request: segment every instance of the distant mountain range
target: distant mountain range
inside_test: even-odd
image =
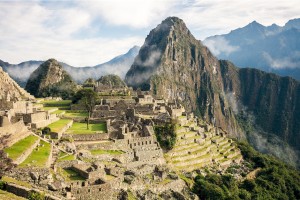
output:
[[[220,59],[224,59],[232,61],[236,65],[240,67],[251,67],[278,74],[282,76],[290,76],[300,81],[300,19],[294,19],[287,22],[283,27],[273,24],[270,26],[264,26],[255,21],[242,28],[234,30],[227,34],[209,37],[202,42],[213,52],[213,54]]]
[[[83,83],[86,79],[91,78],[98,79],[102,76],[108,74],[114,74],[119,76],[123,79],[126,73],[129,69],[139,51],[140,47],[134,46],[127,53],[118,56],[107,62],[91,67],[75,67],[62,62],[60,62],[64,69],[64,70],[68,72],[75,81],[79,83]],[[20,86],[24,88],[32,72],[38,68],[41,64],[46,61],[29,61],[23,62],[19,64],[11,64],[7,62],[0,60],[0,65]]]

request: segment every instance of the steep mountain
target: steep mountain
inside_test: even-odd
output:
[[[140,48],[138,46],[134,46],[127,53],[118,56],[107,62],[91,67],[74,67],[62,62],[60,62],[64,70],[66,70],[77,83],[83,83],[86,79],[90,78],[99,79],[102,75],[111,74],[115,74],[124,79],[126,73],[132,64],[135,57],[137,55]],[[29,61],[23,62],[19,64],[11,64],[0,60],[0,66],[2,66],[4,71],[6,71],[21,87],[25,87],[27,81],[31,73],[39,67],[44,61]]]
[[[37,97],[60,96],[64,98],[68,98],[76,89],[76,83],[72,79],[70,75],[63,69],[59,62],[54,59],[49,59],[38,67],[30,76],[26,85],[25,89],[32,94]]]
[[[118,76],[113,74],[109,74],[109,75],[102,76],[97,82],[110,87],[112,88],[116,88],[125,87],[126,85],[126,83]]]
[[[12,101],[19,100],[23,100],[34,99],[34,97],[27,92],[22,88],[5,72],[4,72],[2,68],[0,66],[0,99]]]
[[[139,53],[130,69],[126,74],[125,81],[129,86],[140,87],[145,90],[151,89],[155,95],[160,96],[172,101],[177,100],[183,103],[186,109],[194,111],[210,122],[212,122],[236,136],[243,137],[236,123],[232,109],[230,108],[223,90],[223,85],[219,62],[202,43],[195,39],[181,19],[174,17],[169,17],[149,33],[144,44],[141,48]]]
[[[255,21],[242,28],[234,30],[227,34],[209,37],[202,42],[220,59],[230,60],[239,67],[254,67],[268,72],[272,72],[284,76],[290,76],[300,81],[300,19],[294,19],[287,22],[283,27],[273,24],[270,26],[264,26]]]
[[[139,87],[145,90],[150,89],[155,95],[162,96],[168,100],[179,101],[183,103],[188,110],[192,110],[208,121],[213,123],[237,137],[244,137],[245,132],[247,137],[258,149],[262,145],[271,147],[263,150],[276,154],[280,151],[287,157],[289,156],[284,146],[288,143],[295,149],[300,149],[298,144],[300,136],[300,93],[299,82],[291,78],[278,76],[274,74],[268,73],[255,69],[240,69],[236,67],[231,63],[227,61],[220,61],[211,54],[207,47],[193,37],[185,25],[183,21],[175,17],[169,17],[149,33],[144,44],[130,69],[126,75],[125,82],[130,86]],[[275,149],[272,138],[278,138],[279,142]],[[255,23],[253,24],[258,30],[262,28]],[[298,160],[300,154],[295,153]],[[241,126],[244,131],[239,130]],[[278,28],[273,27],[274,31]],[[251,121],[250,125],[247,121]]]

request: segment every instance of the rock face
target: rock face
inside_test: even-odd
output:
[[[289,77],[281,77],[271,73],[267,73],[256,69],[244,68],[240,69],[236,68],[233,64],[227,61],[220,61],[223,79],[225,93],[233,95],[233,97],[238,105],[232,105],[237,107],[237,111],[241,110],[238,107],[243,106],[248,112],[250,111],[255,117],[255,123],[259,125],[265,131],[275,134],[293,146],[300,150],[299,144],[300,140],[300,83]]]
[[[136,58],[131,68],[126,75],[125,81],[129,86],[140,87],[146,90],[151,89],[154,95],[161,96],[169,100],[177,100],[183,103],[185,107],[188,111],[194,111],[208,121],[212,122],[237,136],[242,135],[237,124],[232,111],[226,99],[223,89],[223,84],[219,62],[201,42],[195,39],[181,19],[174,17],[169,17],[154,29],[148,35],[144,44],[141,48],[139,54]]]
[[[139,87],[145,90],[150,89],[154,95],[162,96],[169,100],[174,100],[182,102],[186,108],[203,117],[206,121],[214,123],[235,136],[240,137],[245,136],[237,119],[240,114],[245,111],[249,113],[253,114],[256,124],[265,132],[279,136],[283,142],[287,142],[295,148],[299,150],[300,134],[300,91],[299,82],[291,78],[278,76],[255,69],[240,69],[236,67],[231,63],[227,61],[218,61],[202,43],[194,38],[186,27],[183,21],[175,17],[170,17],[165,20],[159,25],[151,31],[134,62],[131,68],[126,75],[125,82],[130,86]]]
[[[49,59],[38,67],[30,76],[25,88],[30,93],[37,97],[58,96],[65,98],[69,97],[72,92],[76,89],[76,85],[70,76],[55,59]]]
[[[11,101],[24,100],[30,99],[34,99],[34,97],[27,92],[22,88],[12,79],[10,77],[7,73],[3,71],[1,67],[0,68],[0,99]]]
[[[109,75],[102,76],[97,82],[102,84],[106,86],[109,86],[111,88],[121,88],[126,86],[126,83],[118,76],[113,74],[109,74]]]

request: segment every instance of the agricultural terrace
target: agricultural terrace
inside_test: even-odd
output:
[[[33,151],[27,158],[24,162],[19,165],[20,167],[24,167],[29,165],[35,167],[45,167],[45,166],[47,162],[50,154],[51,149],[51,145],[48,143],[44,141],[41,141],[39,146],[35,149]]]
[[[38,139],[36,136],[32,135],[29,136],[21,140],[14,144],[10,147],[9,147],[4,150],[12,160],[15,160],[21,156],[22,154],[23,153],[35,143]]]
[[[65,119],[61,119],[47,126],[51,129],[51,132],[60,132],[66,125],[72,121],[73,120]]]
[[[107,128],[106,123],[90,124],[89,125],[89,129],[87,129],[87,124],[85,123],[74,122],[71,128],[68,129],[66,133],[73,134],[88,134],[103,133],[107,132]]]

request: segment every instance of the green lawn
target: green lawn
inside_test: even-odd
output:
[[[51,101],[46,101],[40,102],[44,104],[44,106],[49,107],[65,107],[70,106],[70,105],[72,101],[70,100],[65,100],[59,101],[49,100]]]
[[[93,134],[99,131],[107,132],[106,127],[106,123],[94,124],[89,124],[89,129],[87,129],[87,127],[86,123],[82,123],[74,122],[71,128],[67,130],[67,133],[72,134]]]
[[[52,132],[58,132],[63,128],[70,122],[72,121],[68,119],[61,119],[47,126],[51,129]]]
[[[97,150],[93,150],[89,151],[93,154],[92,155],[110,154],[113,155],[118,155],[124,153],[123,151],[117,150],[109,150],[95,149]]]
[[[20,167],[24,167],[28,165],[26,164],[30,164],[30,166],[39,167],[45,167],[45,165],[49,157],[51,148],[50,144],[45,142],[41,140],[40,145],[42,145],[37,148],[39,149],[34,149],[33,151],[27,158],[24,162],[19,165]]]
[[[64,177],[69,181],[84,180],[86,180],[82,177],[76,172],[70,169],[61,169],[61,172]]]
[[[77,112],[67,111],[64,115],[65,117],[78,118],[84,118],[88,116],[88,113],[86,112]]]
[[[59,155],[59,157],[57,161],[59,162],[62,161],[75,160],[75,156],[73,155],[67,155],[66,153],[62,152],[60,152]]]
[[[63,114],[66,112],[63,110],[57,110],[52,113],[54,114],[59,114],[57,115]]]
[[[32,135],[29,136],[19,141],[10,147],[6,149],[5,150],[6,153],[8,153],[9,157],[10,158],[14,160],[15,160],[22,155],[21,154],[34,144],[38,139],[36,136]]]

